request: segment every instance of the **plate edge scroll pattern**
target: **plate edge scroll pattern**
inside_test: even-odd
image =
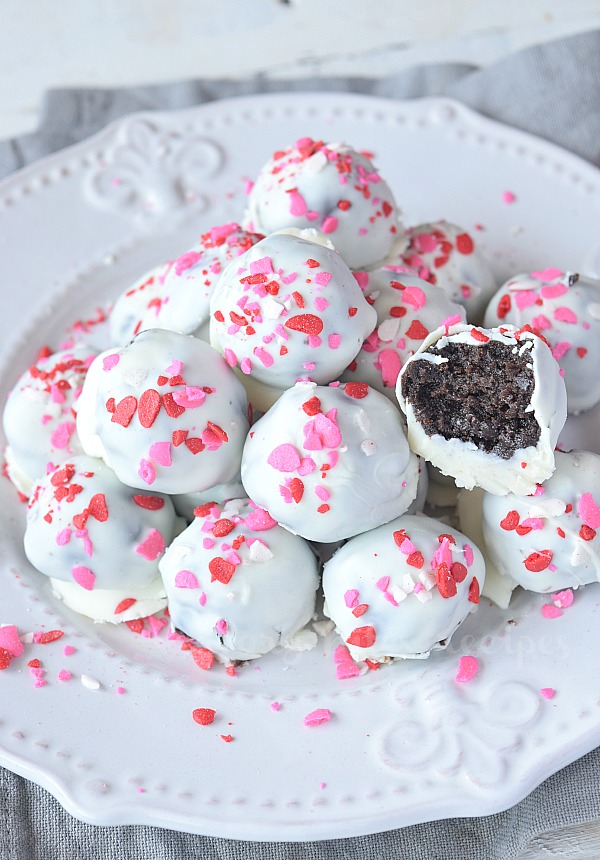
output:
[[[120,125],[114,142],[84,177],[83,192],[88,202],[94,206],[142,223],[149,222],[183,208],[193,206],[196,211],[209,209],[210,200],[206,192],[209,181],[219,174],[225,162],[225,152],[215,141],[175,122],[170,124],[163,119],[156,119],[144,116],[133,116]]]
[[[417,779],[434,778],[442,783],[458,780],[472,790],[493,789],[518,776],[519,758],[513,754],[524,748],[531,728],[538,722],[543,712],[539,692],[523,680],[505,681],[480,690],[476,687],[469,689],[423,678],[397,687],[395,698],[399,709],[394,722],[383,729],[379,741],[379,758],[386,767]]]

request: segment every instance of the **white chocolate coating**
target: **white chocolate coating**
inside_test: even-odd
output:
[[[564,373],[569,413],[578,413],[592,408],[600,399],[600,280],[562,272],[556,269],[547,270],[518,274],[506,281],[491,299],[485,313],[484,324],[489,327],[510,323],[519,327],[529,324],[547,340],[558,363]]]
[[[468,322],[480,323],[487,305],[496,288],[495,279],[486,260],[478,248],[474,239],[464,228],[443,220],[435,222],[421,224],[407,230],[408,245],[397,255],[392,254],[386,262],[391,264],[398,263],[411,267],[419,276],[443,289],[451,300],[465,306]]]
[[[149,491],[143,492],[126,487],[102,461],[80,454],[63,464],[35,485],[29,505],[24,543],[25,552],[31,563],[42,573],[56,580],[64,581],[90,593],[104,589],[123,591],[123,597],[136,598],[138,588],[146,597],[146,590],[158,577],[158,559],[175,534],[177,519],[170,498]]]
[[[251,190],[245,222],[249,229],[268,234],[287,227],[318,229],[330,238],[343,258],[351,268],[367,268],[383,260],[401,230],[397,207],[391,191],[368,158],[344,144],[325,144],[304,137],[294,145],[276,153],[261,170]]]
[[[518,330],[511,326],[488,330],[458,324],[447,331],[440,329],[430,335],[405,365],[398,378],[396,394],[408,421],[408,438],[412,449],[439,469],[443,474],[452,476],[458,486],[470,489],[477,485],[491,493],[502,495],[511,492],[526,494],[534,492],[537,484],[549,478],[554,469],[554,450],[560,433],[566,421],[566,392],[559,368],[549,348],[542,339],[530,332]],[[441,349],[448,343],[468,344],[482,349],[492,339],[519,351],[527,350],[531,357],[534,386],[528,411],[532,411],[539,428],[539,438],[536,445],[518,449],[507,460],[494,453],[481,450],[472,442],[466,442],[456,438],[446,439],[440,434],[428,435],[417,419],[411,403],[405,400],[402,394],[402,380],[404,374],[413,361],[445,362],[443,358],[435,354],[436,349]]]
[[[203,516],[199,516],[171,544],[159,566],[168,596],[172,624],[223,660],[245,660],[258,657],[285,643],[309,622],[315,610],[315,596],[318,585],[317,562],[307,542],[278,526],[267,513],[245,498],[228,502],[224,507],[207,504]]]
[[[485,551],[498,571],[525,588],[535,592],[546,593],[566,588],[575,588],[600,579],[600,506],[600,456],[594,453],[577,451],[566,453],[557,451],[555,472],[533,496],[517,496],[512,494],[501,498],[488,494],[484,495],[482,509]]]
[[[158,576],[146,584],[123,588],[108,589],[96,588],[92,591],[85,590],[76,583],[51,578],[53,594],[73,611],[91,618],[95,623],[121,623],[156,614],[167,606],[167,597],[161,577]],[[123,606],[128,606],[115,614],[115,609]],[[131,598],[136,602],[129,605]]]
[[[440,521],[427,517],[404,515],[376,529],[354,537],[343,546],[324,567],[323,580],[326,613],[334,622],[339,633],[354,659],[380,661],[386,658],[427,657],[431,651],[445,647],[453,633],[479,601],[480,589],[485,579],[485,565],[480,551],[463,535]]]
[[[463,306],[452,301],[443,290],[398,267],[384,267],[368,273],[355,273],[356,278],[377,312],[377,326],[365,341],[359,353],[340,377],[344,381],[364,381],[387,397],[396,405],[395,386],[400,369],[430,333],[443,325],[452,325],[467,320]]]
[[[299,379],[310,379],[324,384],[337,377],[358,352],[364,339],[376,324],[376,313],[366,301],[353,275],[339,254],[330,249],[286,232],[270,235],[228,265],[214,291],[211,301],[211,342],[225,357],[230,367],[239,366],[242,372],[267,385],[282,389],[292,386]]]
[[[124,483],[130,486],[174,494],[201,491],[232,480],[239,472],[242,449],[248,428],[248,405],[244,389],[224,360],[207,344],[193,337],[157,329],[142,332],[125,348],[105,351],[92,365],[82,394],[78,419],[78,430],[85,452],[102,457]]]
[[[176,259],[152,271],[132,288],[125,291],[116,302],[111,315],[111,333],[115,344],[124,345],[140,331],[150,328],[157,328],[194,335],[208,341],[209,302],[212,291],[224,267],[228,262],[246,251],[256,242],[263,238],[260,234],[249,233],[233,222],[213,228],[201,235],[199,242]]]
[[[34,482],[44,476],[48,469],[75,455],[82,453],[82,448],[76,432],[76,417],[77,402],[89,367],[97,353],[86,347],[76,347],[72,349],[55,353],[31,366],[19,379],[9,395],[4,408],[3,420],[4,430],[9,448],[6,453],[7,471],[11,480],[22,493],[29,497]]]
[[[485,541],[483,536],[482,513],[482,504],[485,493],[481,488],[477,487],[471,490],[462,489],[458,491],[457,504],[457,511],[460,529],[480,549],[484,556],[486,567],[486,579],[481,591],[482,596],[490,599],[498,606],[503,609],[508,608],[514,591],[517,587],[517,583],[510,577],[499,572],[486,549]]]
[[[319,387],[313,383],[300,383],[286,391],[277,402],[253,427],[244,448],[241,475],[247,494],[267,510],[281,525],[310,540],[331,543],[375,527],[405,512],[417,494],[418,460],[409,450],[401,414],[386,398],[362,382]]]

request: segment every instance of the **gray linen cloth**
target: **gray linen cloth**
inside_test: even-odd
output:
[[[594,31],[527,49],[483,69],[461,64],[439,64],[413,68],[383,79],[336,78],[281,81],[259,76],[248,80],[200,80],[119,90],[73,89],[50,92],[46,97],[39,130],[18,139],[0,142],[0,176],[6,175],[35,159],[87,137],[117,117],[137,110],[182,108],[231,96],[278,91],[350,91],[392,98],[444,95],[455,98],[485,115],[549,139],[600,166],[600,31]],[[600,818],[600,748],[548,779],[526,799],[508,811],[488,817],[446,820],[358,838],[300,843],[261,843],[236,841],[183,834],[144,826],[96,827],[75,821],[46,791],[0,767],[0,860],[78,860],[100,858],[162,860],[394,860],[507,860],[518,857],[536,836]]]

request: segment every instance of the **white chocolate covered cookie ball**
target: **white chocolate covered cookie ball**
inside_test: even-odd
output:
[[[509,495],[502,497],[484,494],[482,507],[483,517],[482,525],[486,551],[497,570],[528,590],[544,593],[575,587],[600,580],[600,456],[589,452],[575,451],[568,453],[556,451],[556,468],[552,476],[530,496]]]
[[[53,580],[57,594],[72,608],[99,621],[119,622],[153,613],[164,607],[166,602],[158,570],[158,560],[176,532],[176,517],[172,503],[168,497],[149,491],[142,492],[123,485],[112,471],[100,460],[82,454],[62,464],[35,485],[29,505],[24,544],[26,554],[33,566]]]
[[[245,224],[249,229],[268,234],[287,227],[304,228],[313,227],[327,235],[348,265],[355,269],[373,266],[384,259],[401,230],[397,207],[390,188],[380,176],[369,157],[344,144],[336,143],[329,144],[303,137],[293,145],[276,153],[260,172],[250,193]]]
[[[111,334],[115,344],[124,345],[143,329],[156,328],[194,335],[208,342],[209,302],[213,289],[227,263],[242,254],[263,237],[258,234],[247,232],[233,222],[212,228],[201,235],[199,242],[177,258],[153,270],[119,297],[111,313]]]
[[[336,378],[358,352],[364,339],[372,330],[376,321],[376,313],[366,300],[349,268],[334,250],[283,231],[266,238],[228,266],[215,289],[211,301],[211,341],[232,367],[237,367],[248,377],[279,389],[288,388],[300,379],[310,379],[319,383],[326,383]]]
[[[478,603],[485,576],[485,565],[480,551],[463,534],[441,522],[427,517],[404,515],[378,528],[352,538],[325,564],[323,578],[326,614],[333,620],[339,633],[354,659],[380,661],[386,658],[427,657],[431,651],[445,647],[456,629]]]
[[[315,598],[318,582],[316,558],[306,542],[282,528],[264,511],[247,499],[237,499],[220,506],[210,503],[203,506],[190,526],[176,538],[161,561],[160,569],[168,596],[171,619],[174,627],[197,641],[223,660],[246,660],[261,656],[279,645],[283,645],[310,621],[315,609]]]
[[[221,356],[207,344],[193,337],[157,329],[141,332],[127,347],[103,352],[92,365],[82,394],[78,416],[79,434],[86,453],[102,457],[128,486],[174,494],[201,491],[232,480],[239,472],[242,449],[248,428],[248,406],[245,390]]]
[[[21,376],[8,396],[3,415],[3,424],[8,446],[6,451],[7,471],[11,480],[24,495],[29,496],[34,482],[44,476],[48,470],[68,458],[83,452],[76,431],[76,418],[77,402],[90,365],[97,353],[86,347],[77,347],[48,355],[40,359]]]
[[[281,525],[310,540],[330,543],[373,528],[405,512],[416,496],[419,470],[417,457],[409,450],[400,413],[386,398],[363,383],[350,383],[319,387],[313,383],[300,383],[286,391],[277,402],[252,428],[244,449],[241,475],[247,494],[268,511]]]

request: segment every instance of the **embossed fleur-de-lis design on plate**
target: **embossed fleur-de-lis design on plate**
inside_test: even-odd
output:
[[[464,776],[473,787],[490,788],[499,785],[506,777],[516,754],[523,746],[527,732],[540,716],[541,704],[539,693],[522,681],[501,682],[480,692],[474,684],[472,688],[422,679],[399,685],[396,694],[395,724],[384,731],[379,745],[382,762],[394,770],[407,773],[423,772],[449,778]]]
[[[170,126],[164,120],[136,117],[120,125],[115,143],[108,150],[101,161],[86,175],[85,194],[92,203],[128,217],[134,216],[138,219],[154,218],[189,205],[197,210],[207,208],[208,199],[205,193],[207,181],[218,173],[225,157],[219,146],[208,138],[191,132],[187,134]]]

